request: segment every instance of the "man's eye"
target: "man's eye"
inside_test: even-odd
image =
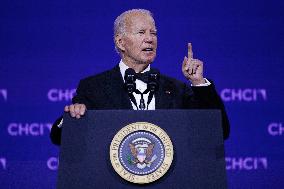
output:
[[[144,34],[146,32],[142,31],[137,32],[140,34]]]
[[[157,36],[157,33],[155,32],[150,33],[155,36]]]

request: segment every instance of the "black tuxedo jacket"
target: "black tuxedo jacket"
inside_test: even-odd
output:
[[[213,83],[209,86],[205,87],[191,87],[181,82],[166,76],[160,75],[159,89],[155,94],[155,108],[158,109],[221,109],[222,115],[222,123],[224,139],[228,138],[230,128],[228,118],[223,103],[217,93]],[[78,103],[85,104],[88,109],[106,110],[107,109],[132,109],[132,105],[127,93],[124,89],[124,84],[118,64],[117,66],[110,70],[97,75],[86,78],[80,81],[76,95],[72,100],[73,103]],[[62,118],[57,119],[52,127],[50,136],[53,143],[56,144],[60,144],[61,136],[61,129],[57,126]]]

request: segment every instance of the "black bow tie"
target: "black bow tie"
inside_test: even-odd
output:
[[[136,73],[136,79],[140,80],[146,83],[148,83],[149,73],[149,71],[142,73]]]

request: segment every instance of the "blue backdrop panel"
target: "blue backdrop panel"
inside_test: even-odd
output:
[[[158,53],[153,66],[159,68],[162,73],[184,81],[181,71],[182,58],[187,55],[187,43],[192,42],[194,57],[204,61],[205,76],[214,80],[218,91],[225,103],[231,122],[231,136],[226,142],[226,166],[230,188],[284,188],[284,147],[283,143],[284,129],[283,121],[284,113],[282,109],[284,90],[283,86],[284,60],[284,2],[279,0],[227,1],[223,0],[215,1],[186,0],[164,1],[135,1],[131,0],[117,1],[80,1],[68,0],[56,1],[11,0],[0,2],[0,129],[0,188],[55,188],[58,162],[58,148],[50,143],[48,136],[52,122],[63,112],[63,107],[69,103],[80,79],[113,67],[120,60],[114,49],[113,38],[113,22],[120,13],[131,8],[144,8],[153,11],[158,31]]]

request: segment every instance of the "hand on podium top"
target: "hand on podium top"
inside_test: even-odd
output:
[[[78,119],[82,117],[85,113],[87,109],[86,108],[85,104],[81,104],[75,103],[76,104],[72,104],[68,106],[65,106],[64,110],[65,112],[69,112],[70,114],[70,116],[75,117]]]

